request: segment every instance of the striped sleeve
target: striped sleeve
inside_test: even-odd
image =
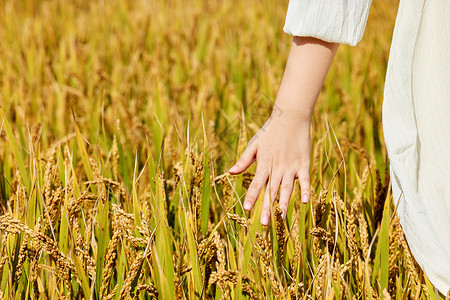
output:
[[[309,36],[330,42],[343,43],[355,46],[362,38],[367,21],[370,7],[372,0],[290,0],[283,30],[288,34],[296,36]]]

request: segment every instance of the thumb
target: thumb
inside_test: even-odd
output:
[[[257,148],[254,142],[253,145],[248,145],[244,152],[236,163],[229,171],[230,174],[237,174],[241,173],[247,169],[255,160],[256,152]]]

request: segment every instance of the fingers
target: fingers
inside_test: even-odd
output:
[[[252,181],[248,189],[244,202],[244,209],[248,211],[250,211],[253,207],[259,195],[262,188],[266,183],[268,178],[268,173],[265,168],[264,169],[261,165],[257,165],[257,168],[255,176]]]
[[[267,184],[264,196],[260,221],[262,225],[268,225],[271,214],[271,207],[276,197],[281,183],[280,198],[279,204],[282,211],[282,217],[285,219],[293,189],[295,177],[299,179],[301,194],[301,199],[302,203],[308,203],[310,196],[310,186],[309,167],[301,167],[296,173],[292,172],[286,172],[284,175],[280,174],[271,174],[270,180]],[[244,203],[244,209],[250,211],[253,207],[260,194],[263,185],[267,182],[269,175],[265,170],[257,169],[256,174],[248,190]]]
[[[309,167],[301,167],[297,173],[297,177],[299,181],[300,185],[301,193],[301,199],[302,203],[308,203],[308,202],[310,198],[310,182],[309,171]]]
[[[286,216],[291,196],[293,190],[295,177],[295,173],[289,172],[287,172],[283,177],[280,189],[280,195],[279,206],[283,213],[282,214],[283,220]]]
[[[278,174],[272,174],[270,180],[267,185],[264,196],[263,204],[262,209],[260,221],[262,225],[268,225],[270,216],[271,214],[271,207],[275,199],[278,192],[279,186],[281,181],[282,175]]]
[[[256,148],[256,143],[253,143],[249,144],[240,158],[232,168],[230,168],[229,173],[232,174],[237,174],[241,173],[247,169],[255,160],[257,146]]]

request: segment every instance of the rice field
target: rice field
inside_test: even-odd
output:
[[[302,205],[297,181],[285,221],[275,200],[270,226],[260,225],[261,198],[251,213],[243,211],[243,199],[254,174],[254,165],[241,175],[231,176],[228,171],[270,114],[282,76],[292,37],[282,32],[288,1],[114,0],[106,1],[19,0],[0,2],[0,299],[372,299],[445,299],[444,295],[436,295],[431,284],[412,258],[393,206],[387,158],[381,123],[381,109],[384,79],[398,2],[387,0],[374,0],[364,38],[357,47],[340,46],[316,106],[312,127],[311,176],[312,200]]]

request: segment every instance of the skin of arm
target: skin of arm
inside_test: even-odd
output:
[[[266,186],[260,220],[261,224],[268,225],[271,212],[271,206],[280,189],[280,199],[279,204],[285,218],[294,185],[295,179],[298,178],[301,190],[301,202],[308,203],[310,196],[310,180],[309,176],[311,139],[310,129],[313,110],[327,74],[339,45],[311,37],[300,37],[296,36],[293,39],[284,74],[271,115],[266,122],[250,141],[241,157],[229,171],[233,175],[243,173],[253,162],[257,162],[256,172],[247,192],[244,202],[244,209],[250,211],[257,200],[263,187]]]

